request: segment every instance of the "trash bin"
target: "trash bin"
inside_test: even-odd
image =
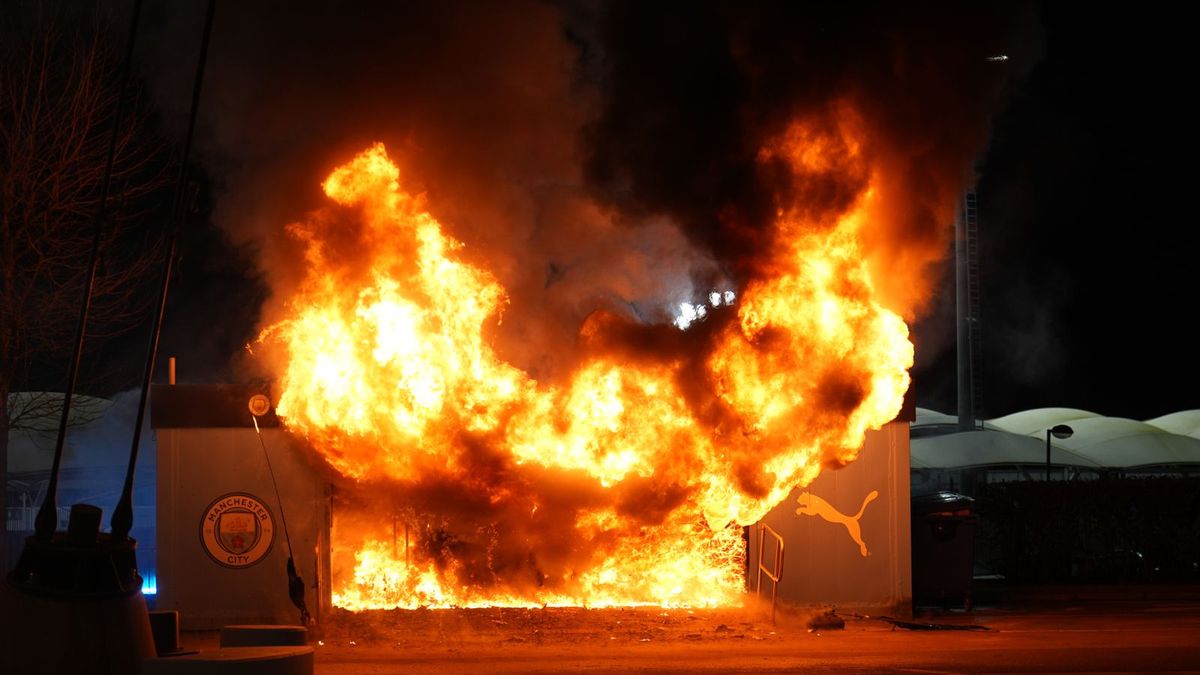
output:
[[[913,497],[911,526],[912,540],[912,554],[913,596],[915,605],[937,605],[947,608],[960,605],[968,611],[971,607],[970,591],[974,564],[974,542],[977,517],[974,512],[974,500],[966,495],[943,491]]]

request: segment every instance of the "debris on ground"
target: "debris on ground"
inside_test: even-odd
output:
[[[532,646],[669,645],[713,643],[730,640],[746,640],[748,635],[758,640],[779,638],[759,613],[737,608],[720,608],[695,610],[648,608],[485,608],[422,610],[374,610],[351,612],[336,609],[326,617],[327,640],[337,640],[342,647],[354,640],[359,648],[386,646],[390,649],[412,649],[431,643],[467,649],[477,647],[516,649]]]
[[[810,631],[829,630],[841,630],[845,628],[845,620],[836,614],[836,610],[831,610],[821,614],[815,615],[809,618],[807,622],[807,626]]]
[[[909,630],[922,631],[992,631],[990,627],[977,624],[961,624],[927,623],[903,620],[885,616],[879,616],[874,618],[888,623],[896,627]]]

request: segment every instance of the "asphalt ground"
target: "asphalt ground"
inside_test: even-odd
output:
[[[881,619],[843,614],[844,630],[812,630],[806,612],[782,612],[774,625],[762,610],[564,609],[481,609],[335,613],[312,636],[317,674],[335,675],[398,673],[726,673],[769,672],[862,673],[1157,672],[1200,672],[1200,600],[1157,596],[1094,600],[1066,597],[1038,597],[1025,606],[977,609],[971,612],[917,613],[913,622],[979,627],[987,630],[908,630]],[[215,648],[216,633],[184,633],[185,648]]]

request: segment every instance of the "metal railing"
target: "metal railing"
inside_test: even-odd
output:
[[[38,511],[38,507],[31,505],[27,506],[10,506],[6,507],[7,531],[11,533],[29,533],[34,531],[36,515]],[[142,522],[154,522],[156,514],[154,506],[136,506],[133,511]],[[70,506],[58,506],[57,510],[58,522],[58,530],[66,531],[70,514]]]
[[[34,506],[8,506],[6,510],[7,526],[7,532],[33,532],[38,508]],[[70,507],[57,507],[59,529],[65,530],[69,519]]]
[[[776,605],[778,593],[778,587],[782,577],[784,554],[784,542],[783,537],[764,523],[759,526],[758,549],[758,574],[756,588],[756,597],[761,597],[762,578],[764,573],[772,581],[771,608],[771,621],[775,622]],[[775,563],[772,570],[763,565],[764,546],[766,533],[772,535],[778,543],[775,556]]]

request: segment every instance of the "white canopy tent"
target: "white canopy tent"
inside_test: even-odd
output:
[[[1200,466],[1200,410],[1182,411],[1143,422],[1124,418],[1106,417],[1090,411],[1070,408],[1043,408],[1024,411],[985,421],[982,430],[959,431],[951,426],[957,418],[940,412],[918,408],[917,420],[913,424],[912,456],[914,468],[962,469],[993,466],[1045,464],[1045,430],[1062,423],[1072,427],[1073,435],[1065,439],[1051,438],[1051,465],[1095,469],[1143,470],[1153,467]],[[922,426],[927,430],[936,433],[918,433]]]

